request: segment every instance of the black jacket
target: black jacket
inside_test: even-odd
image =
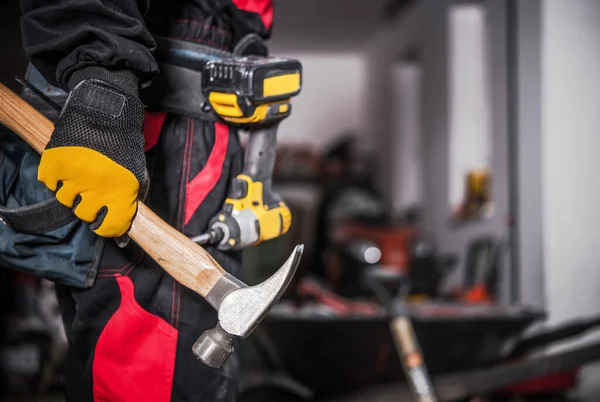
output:
[[[152,35],[157,35],[200,43],[230,51],[242,37],[250,33],[256,33],[265,39],[269,38],[272,20],[272,0],[20,0],[22,12],[21,25],[24,49],[30,61],[50,83],[66,90],[71,89],[84,78],[101,78],[126,87],[146,87],[158,73],[158,66],[152,55],[155,45]]]

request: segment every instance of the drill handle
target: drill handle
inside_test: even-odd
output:
[[[253,181],[257,181],[266,184],[271,182],[277,150],[277,134],[278,124],[274,124],[260,129],[254,129],[249,132],[249,141],[246,147],[243,174],[249,176]]]
[[[262,202],[267,206],[272,207],[276,206],[281,202],[281,198],[272,190],[272,180],[277,148],[277,134],[278,124],[273,124],[266,127],[249,131],[249,141],[245,153],[244,165],[242,174],[251,178],[253,182],[258,182],[262,183]]]

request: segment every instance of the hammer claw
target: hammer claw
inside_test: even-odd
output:
[[[218,314],[220,326],[227,332],[239,338],[244,338],[248,336],[261,321],[271,308],[280,298],[284,293],[287,287],[291,281],[300,261],[303,251],[304,245],[298,245],[287,260],[278,271],[265,281],[257,285],[237,289],[227,294],[221,303]]]

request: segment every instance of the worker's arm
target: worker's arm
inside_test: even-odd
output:
[[[273,20],[273,0],[224,0],[221,2],[225,4],[225,9],[229,8],[226,13],[232,16],[232,23],[234,34],[234,42],[242,38],[249,33],[254,33],[267,40],[271,35]]]
[[[21,0],[22,12],[22,32],[25,51],[31,62],[49,82],[68,91],[69,96],[61,112],[50,140],[41,157],[37,178],[54,192],[59,202],[72,209],[77,217],[89,223],[92,230],[103,237],[119,237],[128,231],[137,210],[137,198],[140,185],[147,179],[143,132],[144,106],[138,97],[138,89],[151,81],[159,69],[151,54],[154,42],[144,24],[143,15],[148,10],[148,0]]]
[[[21,24],[24,49],[29,59],[49,82],[66,90],[72,89],[85,78],[98,78],[124,88],[129,88],[136,91],[138,87],[147,84],[159,71],[151,52],[155,44],[144,23],[143,16],[148,10],[150,0],[21,0],[22,17]]]

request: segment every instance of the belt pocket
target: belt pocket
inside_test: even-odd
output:
[[[88,288],[94,284],[105,240],[91,231],[88,224],[76,218],[72,211],[58,202],[53,193],[37,180],[39,157],[30,147],[11,133],[0,133],[0,264],[19,271],[49,280],[59,284],[80,288]]]

